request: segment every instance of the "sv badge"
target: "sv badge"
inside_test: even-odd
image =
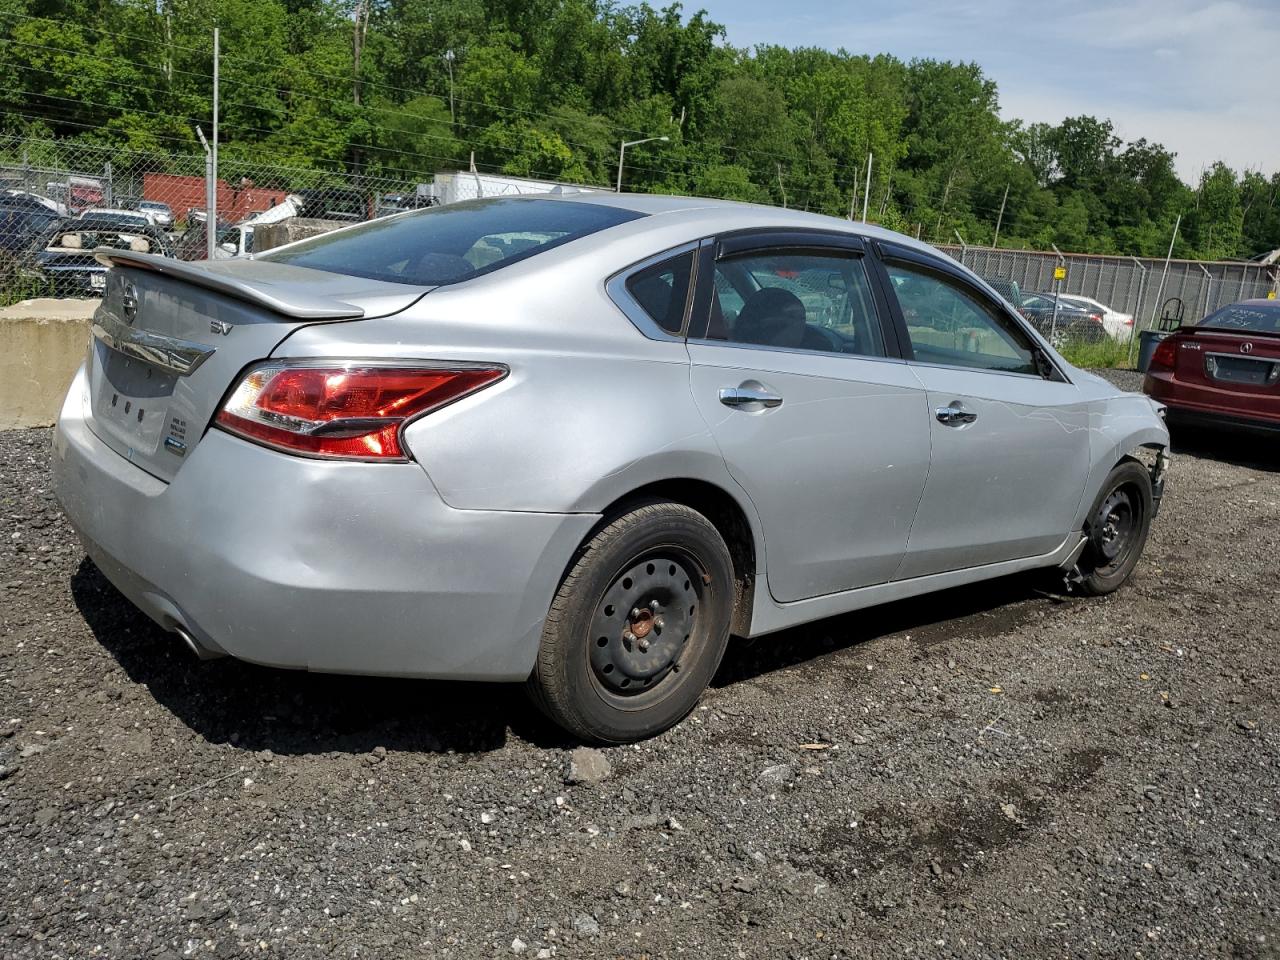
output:
[[[231,331],[232,325],[223,321],[215,320],[210,320],[210,329],[211,333],[224,336],[228,335]]]

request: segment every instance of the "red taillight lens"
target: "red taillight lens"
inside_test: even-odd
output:
[[[1148,368],[1148,372],[1156,370],[1172,371],[1176,364],[1176,343],[1171,339],[1165,339],[1159,343],[1151,358]]]
[[[503,366],[387,366],[356,363],[326,364],[271,362],[252,368],[234,389],[216,416],[216,424],[226,431],[278,449],[316,457],[367,460],[407,460],[400,441],[400,429],[409,419],[441,407],[501,379],[507,372]]]

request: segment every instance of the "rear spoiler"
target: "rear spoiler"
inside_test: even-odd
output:
[[[157,255],[123,250],[107,247],[99,247],[93,251],[94,258],[104,266],[140,269],[158,273],[262,307],[287,317],[305,320],[335,320],[360,318],[366,314],[364,308],[329,298],[292,293],[284,300],[271,292],[269,284],[243,280],[230,276],[217,274],[200,265]]]

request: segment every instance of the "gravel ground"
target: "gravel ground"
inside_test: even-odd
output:
[[[1103,601],[1061,597],[1027,576],[879,609],[732,646],[719,679],[694,715],[672,733],[635,747],[577,753],[510,688],[292,674],[225,660],[200,664],[123,600],[82,555],[48,490],[48,431],[0,432],[0,952],[6,957],[805,957],[1280,957],[1280,659],[1275,561],[1280,537],[1280,456],[1259,464],[1256,441],[1182,449],[1147,554],[1130,586]]]

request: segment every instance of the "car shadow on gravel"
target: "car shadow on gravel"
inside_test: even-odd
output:
[[[938,592],[927,597],[927,603],[917,597],[880,605],[752,639],[733,638],[712,685],[722,687],[790,667],[885,636],[906,633],[920,651],[973,634],[991,635],[1006,632],[1039,615],[1045,605],[1069,602],[1065,596],[1045,589],[1053,581],[1042,571],[1033,571]]]
[[[1187,427],[1175,427],[1171,432],[1171,448],[1175,457],[1183,454],[1204,459],[1211,459],[1237,466],[1271,472],[1280,472],[1280,444],[1276,443],[1274,437],[1257,436],[1245,433],[1219,432]]]
[[[359,754],[381,747],[397,751],[478,753],[503,748],[509,732],[539,747],[570,746],[568,738],[530,705],[518,685],[332,675],[268,668],[229,658],[198,662],[174,635],[158,627],[113,587],[90,560],[85,559],[71,578],[71,591],[77,606],[97,641],[116,659],[132,681],[145,685],[155,700],[207,741],[286,755],[340,752]]]

